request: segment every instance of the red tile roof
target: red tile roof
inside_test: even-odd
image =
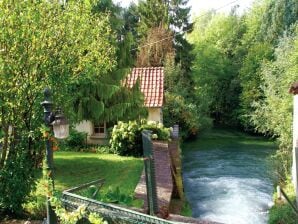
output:
[[[131,72],[126,78],[124,82],[124,85],[129,88],[132,88],[135,84],[138,78],[140,81],[140,85],[141,91],[144,95],[145,99],[144,100],[144,105],[147,107],[162,107],[163,105],[164,91],[164,68],[162,67],[146,67],[142,68],[133,68]]]

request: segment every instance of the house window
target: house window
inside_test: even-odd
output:
[[[106,123],[102,123],[98,124],[94,124],[94,126],[93,131],[94,135],[105,137],[106,135]]]

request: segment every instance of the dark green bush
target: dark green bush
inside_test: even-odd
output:
[[[77,150],[81,148],[85,147],[86,143],[86,133],[82,132],[79,132],[74,129],[72,129],[69,136],[65,142],[66,143],[65,145],[70,151]]]
[[[155,122],[139,121],[141,122],[133,121],[129,121],[128,123],[120,122],[114,126],[111,137],[110,141],[111,149],[114,153],[125,156],[134,156],[138,157],[143,154],[142,145],[142,131],[146,129],[152,131],[152,139],[161,140],[168,140],[170,136],[170,132],[168,128],[163,127],[163,125],[159,123]]]
[[[180,125],[179,126],[180,132],[180,136],[184,139],[195,137],[200,131],[206,128],[211,126],[211,119],[208,118],[207,113],[203,112],[206,110],[203,106],[199,106],[189,102],[183,97],[178,95],[166,93],[165,98],[166,96],[166,103],[163,109],[164,120],[164,124],[170,127],[176,124]]]
[[[33,190],[23,206],[26,213],[31,219],[42,220],[45,216],[46,218],[46,205],[45,207],[46,197],[45,193],[46,189],[47,182],[44,178],[36,182],[36,189]]]
[[[33,184],[33,179],[31,167],[30,160],[25,154],[23,149],[11,156],[11,158],[7,160],[7,162],[4,167],[0,171],[0,218],[2,213],[17,215],[21,215],[23,211],[22,205],[26,200],[32,188]]]

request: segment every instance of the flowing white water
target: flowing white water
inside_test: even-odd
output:
[[[194,217],[218,222],[228,224],[265,224],[268,220],[268,210],[273,204],[272,196],[273,192],[273,182],[269,175],[270,169],[268,158],[274,150],[257,146],[250,146],[247,148],[230,145],[228,146],[213,148],[208,147],[194,148],[184,150],[183,169],[183,174],[186,196],[192,208]]]

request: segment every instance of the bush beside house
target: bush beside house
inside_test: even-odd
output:
[[[114,153],[124,156],[133,156],[138,157],[143,154],[142,145],[142,130],[148,130],[152,131],[152,139],[157,140],[168,140],[170,137],[170,128],[165,128],[161,123],[149,121],[141,120],[143,121],[129,121],[128,123],[120,122],[116,125],[114,127],[112,132],[110,141],[111,149]]]

